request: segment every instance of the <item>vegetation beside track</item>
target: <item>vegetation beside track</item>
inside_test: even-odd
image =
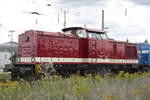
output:
[[[11,80],[11,73],[2,72],[4,73],[0,73],[0,81],[5,80]]]
[[[14,81],[10,81],[0,82],[0,96],[1,100],[150,100],[150,73],[142,73],[130,74],[122,72],[120,72],[120,74],[113,77],[108,75],[103,76],[103,77],[99,75],[91,76],[93,75],[88,75],[87,77],[83,77],[75,75],[73,75],[69,78],[62,78],[59,76],[53,76],[49,79],[43,79],[36,81],[30,82],[24,81],[26,80]]]

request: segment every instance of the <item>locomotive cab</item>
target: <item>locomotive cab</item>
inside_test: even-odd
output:
[[[108,39],[108,37],[106,33],[108,33],[106,31],[102,31],[94,29],[85,28],[79,27],[71,27],[69,28],[65,28],[61,31],[65,32],[63,33],[67,35],[72,35],[73,37],[84,38],[101,39],[102,40]]]

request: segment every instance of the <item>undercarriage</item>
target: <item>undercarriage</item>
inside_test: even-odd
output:
[[[110,65],[102,64],[104,65],[92,64],[58,64],[45,63],[41,64],[16,64],[12,70],[11,74],[12,78],[12,80],[17,80],[22,78],[25,79],[33,80],[34,79],[39,79],[43,77],[48,78],[52,76],[53,75],[57,74],[62,76],[63,77],[68,77],[72,74],[86,75],[89,74],[98,74],[103,75],[107,73],[112,74],[112,75],[115,74],[119,73],[119,71],[122,71],[130,73],[134,73],[139,71],[143,71],[143,67],[142,66],[134,65]]]

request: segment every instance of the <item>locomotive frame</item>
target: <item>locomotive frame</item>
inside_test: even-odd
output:
[[[38,77],[42,75],[49,77],[50,75],[54,73],[58,73],[64,76],[66,76],[76,72],[80,71],[80,74],[91,73],[97,73],[102,74],[106,72],[116,73],[120,70],[124,70],[130,72],[134,72],[140,70],[142,70],[142,66],[138,66],[138,61],[137,48],[136,44],[120,41],[116,41],[112,39],[109,39],[106,33],[108,33],[106,31],[102,31],[93,29],[78,27],[71,27],[63,29],[63,33],[57,32],[47,32],[30,30],[20,35],[19,36],[18,57],[18,61],[14,66],[13,70],[12,71],[12,78],[15,79],[18,77],[24,78],[25,77]]]

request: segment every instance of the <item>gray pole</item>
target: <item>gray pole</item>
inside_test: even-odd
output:
[[[58,19],[57,20],[59,25],[59,11],[58,13]]]
[[[64,29],[66,26],[66,11],[64,11]]]
[[[104,10],[102,10],[102,18],[101,29],[104,30]]]
[[[11,36],[11,56],[13,52],[13,32],[16,32],[13,30],[8,31],[12,34],[8,36]]]

